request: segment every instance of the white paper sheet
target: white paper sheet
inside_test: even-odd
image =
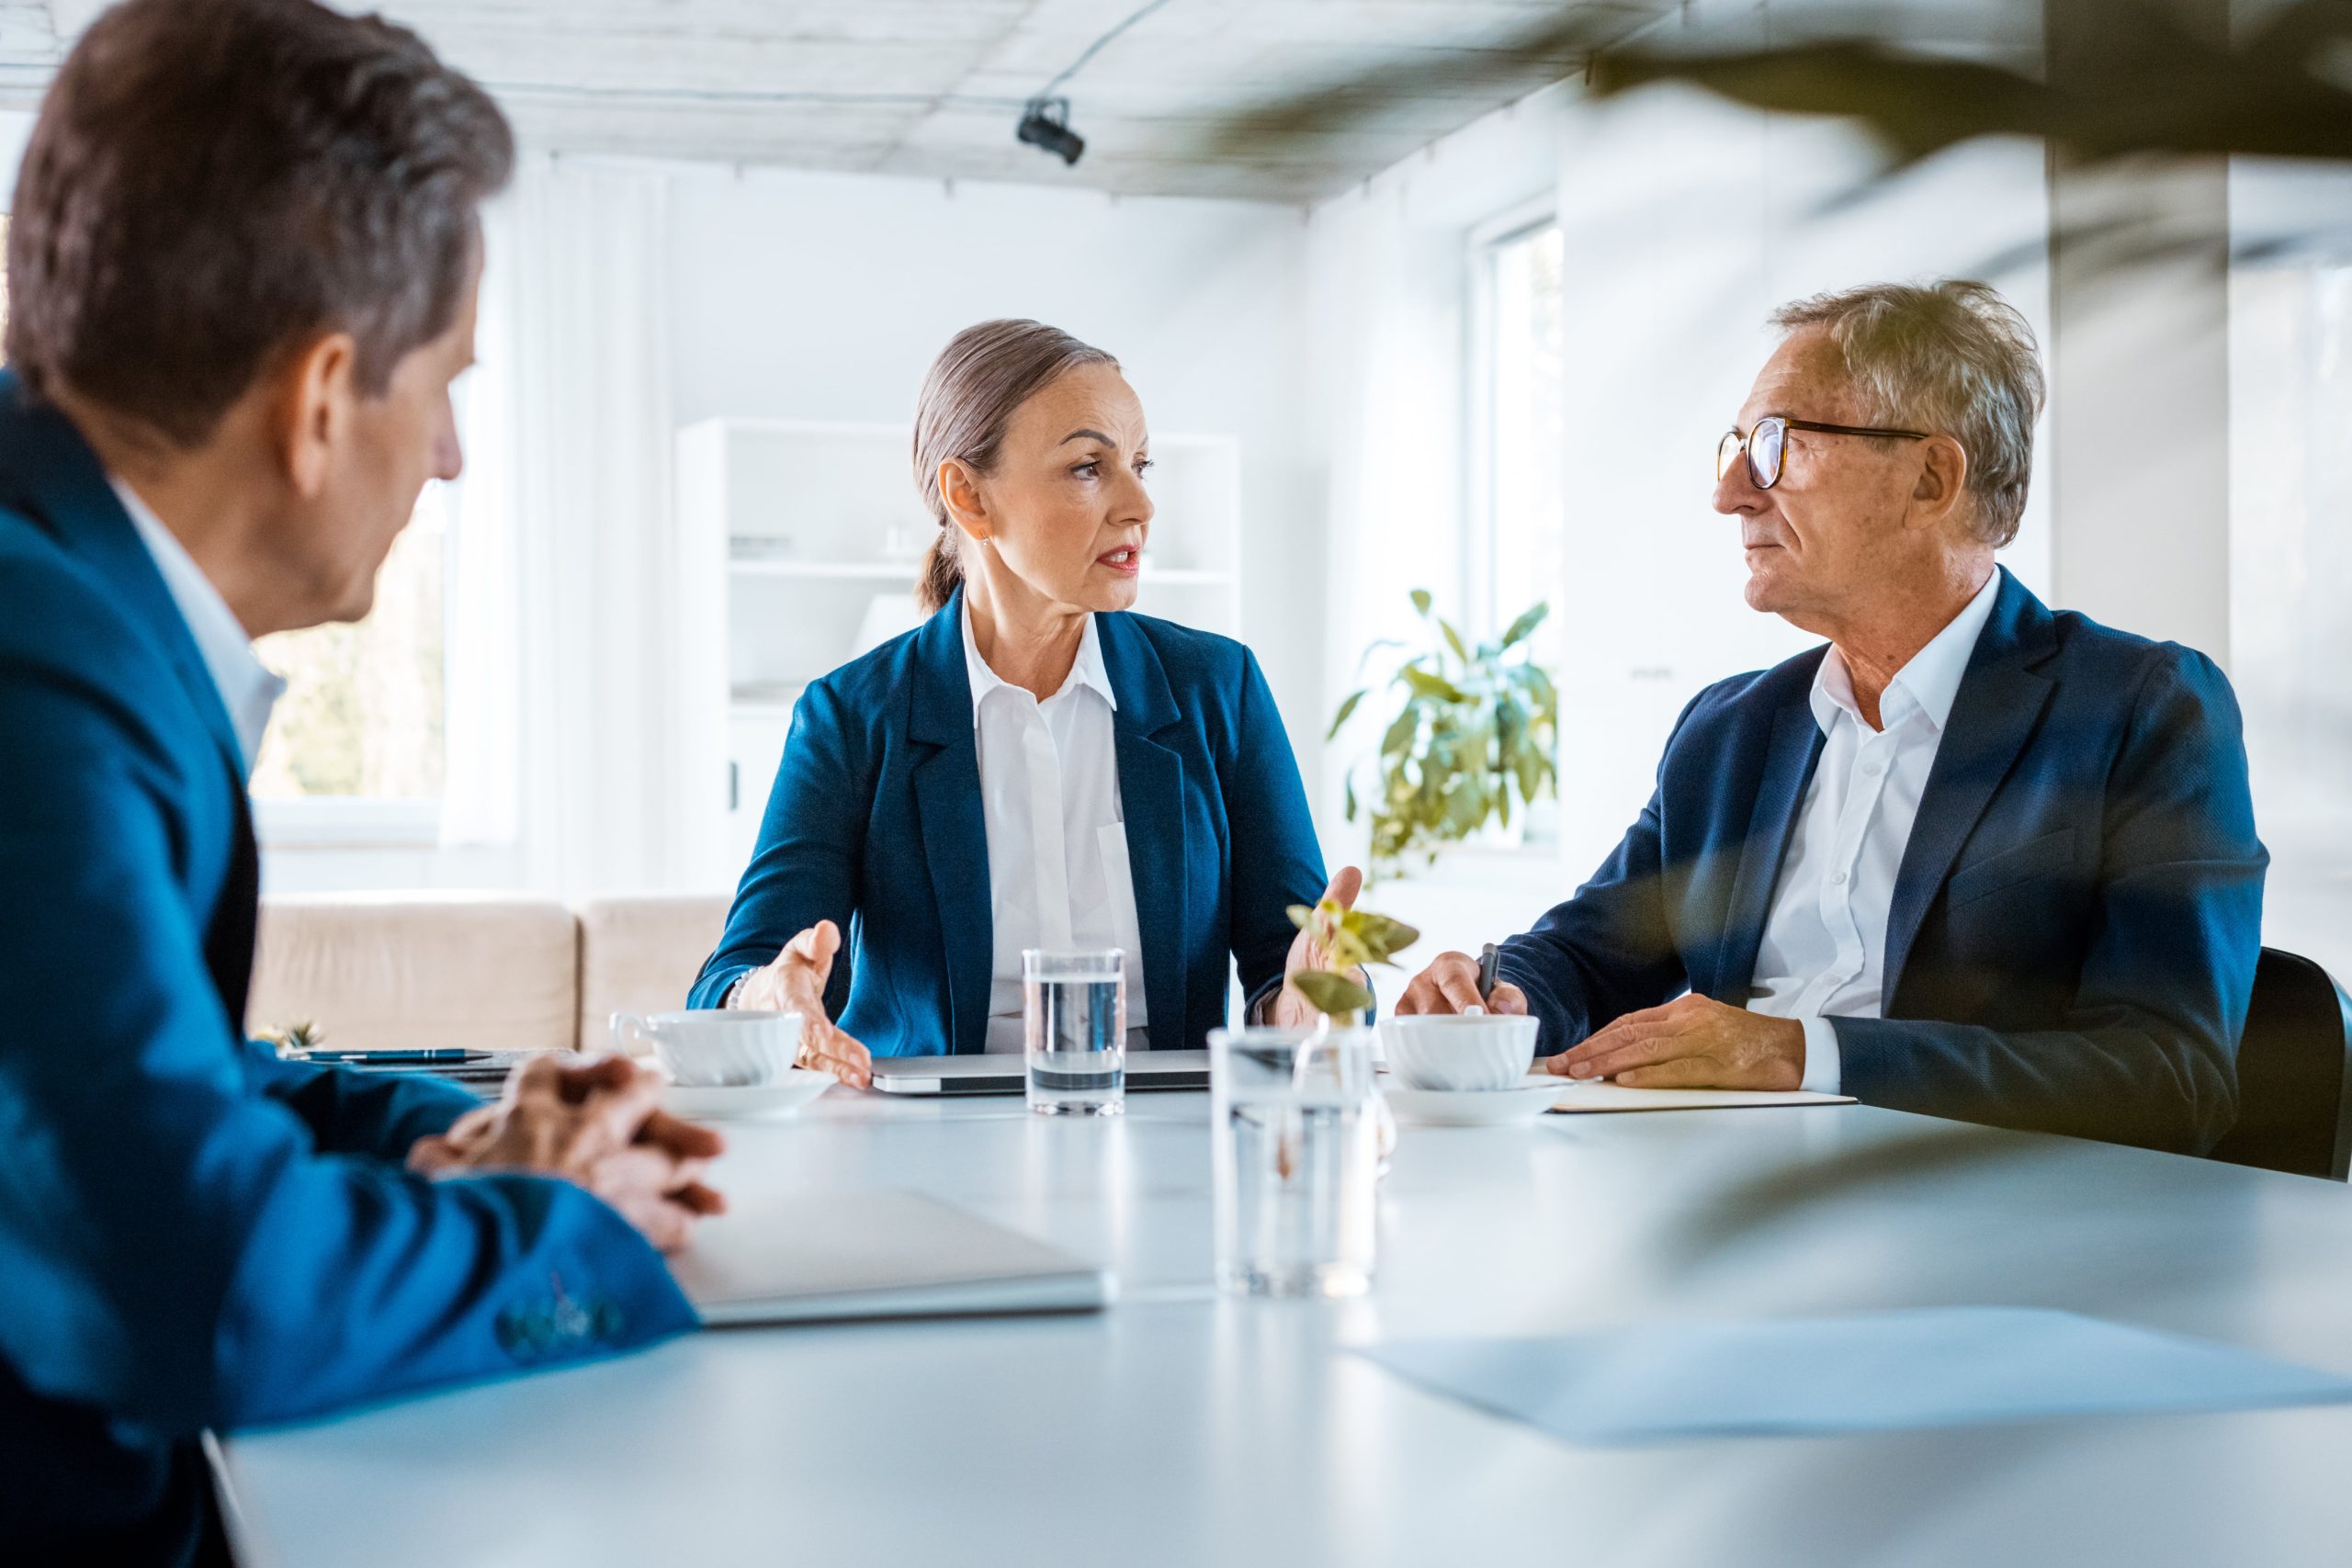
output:
[[[1558,1078],[1563,1091],[1552,1112],[1611,1112],[1841,1104],[1854,1103],[1854,1097],[1804,1091],[1770,1091],[1644,1089],[1621,1086],[1612,1082]]]
[[[1648,1444],[1707,1438],[1831,1434],[1966,1426],[2070,1416],[2217,1411],[2352,1402],[2352,1382],[2335,1373],[2272,1359],[2237,1348],[2042,1308],[1966,1306],[1894,1311],[1830,1318],[1657,1323],[1563,1338],[1406,1338],[1355,1348],[1353,1352],[1426,1389],[1582,1445]]]

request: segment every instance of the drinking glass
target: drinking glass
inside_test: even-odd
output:
[[[1115,1115],[1124,1112],[1125,1023],[1125,954],[1121,949],[1069,953],[1023,950],[1023,960],[1028,1109],[1047,1115]]]
[[[1246,1029],[1210,1032],[1213,1158],[1217,1279],[1227,1292],[1265,1296],[1351,1296],[1368,1290],[1374,1274],[1375,1187],[1380,1153],[1372,1030],[1307,1031]]]

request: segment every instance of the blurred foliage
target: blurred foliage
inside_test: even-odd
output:
[[[1295,928],[1310,934],[1323,956],[1324,968],[1301,972],[1289,982],[1317,1010],[1336,1021],[1350,1018],[1373,1005],[1372,994],[1349,972],[1375,964],[1393,965],[1393,956],[1419,940],[1419,930],[1373,911],[1347,908],[1329,897],[1311,908],[1303,905],[1289,906],[1287,915]]]
[[[1213,145],[1228,155],[1352,131],[1406,99],[1478,89],[1517,95],[1534,74],[1550,81],[1582,75],[1600,99],[1659,82],[1688,82],[1757,109],[1850,118],[1870,131],[1899,167],[1982,135],[2037,136],[2078,165],[2151,156],[2261,155],[2339,161],[2352,159],[2352,0],[2290,0],[2233,30],[2227,7],[2206,0],[2051,0],[2041,9],[2048,48],[2029,66],[1989,63],[1983,57],[2016,54],[2012,39],[1955,36],[1970,14],[1935,17],[1935,51],[1922,48],[1919,6],[1881,0],[1825,14],[1797,14],[1813,34],[1757,47],[1710,48],[1710,37],[1752,39],[1752,17],[1736,17],[1722,33],[1703,22],[1669,29],[1681,7],[1662,4],[1570,5],[1503,46],[1400,62],[1254,107],[1215,129]],[[1988,33],[1999,17],[1978,14]]]
[[[1402,661],[1386,685],[1404,699],[1383,732],[1377,754],[1377,784],[1370,811],[1374,864],[1393,864],[1410,852],[1424,852],[1433,862],[1438,847],[1476,833],[1492,818],[1510,826],[1515,795],[1522,806],[1555,784],[1557,694],[1554,680],[1529,654],[1524,642],[1549,613],[1541,602],[1518,617],[1498,639],[1469,645],[1448,620],[1432,615],[1432,595],[1417,588],[1411,601],[1430,637],[1430,646]],[[1325,739],[1335,739],[1373,688],[1351,692],[1340,705]],[[1360,807],[1353,767],[1346,778],[1346,818],[1356,821]],[[1385,639],[1367,649],[1366,655],[1400,645]]]

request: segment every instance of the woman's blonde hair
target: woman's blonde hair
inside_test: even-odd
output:
[[[964,576],[957,556],[958,540],[938,479],[943,463],[956,458],[981,474],[991,470],[1012,414],[1036,392],[1072,367],[1098,364],[1118,368],[1116,359],[1057,329],[1031,320],[1001,319],[981,322],[959,332],[941,353],[925,378],[918,402],[911,445],[916,487],[940,529],[926,553],[916,590],[917,605],[927,615],[945,605]]]

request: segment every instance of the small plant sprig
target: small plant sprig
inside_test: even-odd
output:
[[[1350,971],[1375,963],[1394,967],[1393,955],[1410,946],[1420,935],[1417,929],[1370,910],[1346,908],[1335,899],[1326,897],[1314,907],[1293,905],[1286,911],[1295,927],[1310,934],[1323,956],[1325,967],[1300,972],[1290,982],[1313,1008],[1335,1022],[1348,1019],[1372,1006],[1373,998],[1368,989],[1351,976]]]
[[[314,1020],[303,1020],[272,1031],[265,1031],[258,1038],[273,1046],[280,1058],[297,1059],[320,1047],[324,1042],[324,1032]]]

